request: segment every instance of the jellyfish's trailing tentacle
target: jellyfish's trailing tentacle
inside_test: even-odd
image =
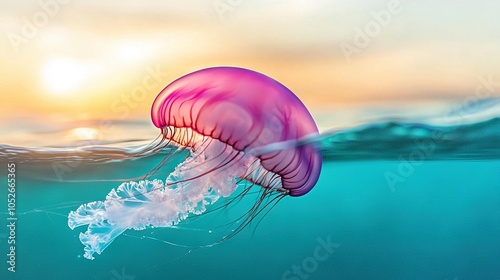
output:
[[[215,203],[221,196],[226,197],[232,194],[237,186],[237,174],[243,174],[251,163],[252,160],[216,140],[210,140],[201,142],[199,149],[195,151],[168,176],[165,183],[158,179],[123,183],[116,189],[111,190],[104,202],[98,201],[83,205],[69,214],[68,224],[71,229],[84,225],[88,225],[87,231],[80,234],[80,240],[85,246],[85,258],[94,259],[93,253],[100,254],[115,238],[128,229],[142,230],[148,227],[170,227],[176,225],[190,214],[198,215],[206,211],[206,206]],[[219,167],[215,172],[211,172],[209,176],[205,176],[214,166]]]

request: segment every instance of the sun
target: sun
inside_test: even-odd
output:
[[[94,140],[99,138],[99,131],[96,129],[88,127],[78,127],[80,128],[75,128],[70,131],[71,134],[71,138],[79,141],[86,140]]]
[[[68,95],[76,91],[79,87],[83,85],[89,73],[85,65],[75,60],[62,58],[57,59],[53,59],[46,64],[43,69],[43,81],[46,88],[50,93],[61,96]]]

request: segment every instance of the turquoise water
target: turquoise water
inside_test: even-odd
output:
[[[83,247],[77,236],[86,228],[68,229],[67,214],[82,204],[104,198],[112,188],[116,188],[121,183],[107,179],[131,178],[143,175],[156,166],[166,153],[122,160],[123,156],[130,153],[131,148],[103,147],[89,147],[83,150],[33,149],[3,145],[1,149],[0,208],[2,224],[0,234],[0,279],[113,279],[117,280],[166,279],[452,279],[500,279],[500,118],[454,126],[443,126],[402,122],[380,122],[325,135],[321,141],[325,160],[319,182],[309,194],[299,198],[285,197],[257,224],[258,220],[231,239],[211,247],[194,249],[194,247],[213,243],[229,232],[227,224],[237,220],[257,200],[254,194],[237,203],[199,218],[188,219],[177,228],[148,229],[143,231],[128,230],[92,261],[83,258]],[[16,162],[16,273],[8,271],[7,175],[9,161]],[[158,178],[165,178],[167,174],[158,174]]]

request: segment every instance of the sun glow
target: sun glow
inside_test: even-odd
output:
[[[47,63],[43,69],[43,80],[46,87],[49,92],[61,96],[70,94],[79,88],[85,81],[89,73],[85,65],[74,60],[68,59],[55,59]]]
[[[78,140],[93,140],[98,139],[99,135],[99,133],[97,129],[86,127],[79,127],[81,128],[76,128],[71,130],[71,135],[73,139]]]

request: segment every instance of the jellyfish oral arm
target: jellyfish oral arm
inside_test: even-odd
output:
[[[142,230],[148,227],[172,227],[187,218],[189,214],[198,215],[206,211],[206,206],[215,203],[219,198],[231,195],[237,187],[236,178],[233,174],[242,174],[246,168],[247,161],[243,157],[226,165],[227,159],[233,159],[235,155],[218,142],[212,141],[201,145],[198,153],[196,151],[176,168],[167,178],[165,182],[157,179],[123,183],[116,189],[111,190],[104,201],[93,202],[82,205],[75,211],[70,212],[68,218],[68,226],[73,229],[79,226],[88,225],[87,231],[79,236],[80,240],[85,247],[84,257],[88,259],[94,259],[94,253],[99,254],[112,243],[114,239],[128,229]],[[198,174],[207,174],[214,164],[226,166],[207,176],[201,176]]]
[[[115,238],[122,234],[127,228],[111,224],[106,219],[106,210],[102,202],[99,201],[90,203],[80,206],[77,210],[70,213],[68,219],[68,224],[71,229],[74,229],[75,227],[88,224],[88,230],[84,233],[80,233],[79,238],[81,242],[85,245],[84,252],[84,257],[92,260],[94,259],[93,254],[96,253],[101,254],[101,252],[113,242]]]

